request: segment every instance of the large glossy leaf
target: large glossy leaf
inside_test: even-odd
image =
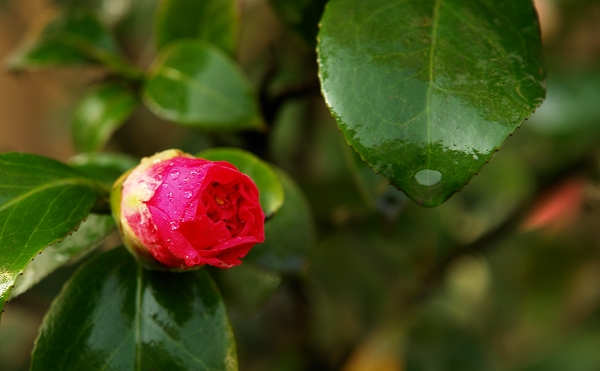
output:
[[[27,290],[55,270],[65,264],[79,260],[101,245],[111,232],[115,230],[115,226],[114,219],[109,215],[105,215],[91,214],[79,227],[76,232],[69,236],[64,240],[48,247],[40,254],[35,257],[27,266],[22,275],[18,277],[10,294],[10,298],[14,298]]]
[[[148,80],[144,88],[144,102],[158,116],[187,126],[215,130],[261,129],[264,125],[260,116],[251,85],[234,61],[215,46],[203,41],[180,41],[163,48],[149,72]]]
[[[322,88],[329,106],[348,142],[375,171],[383,175],[415,201],[424,206],[436,206],[443,202],[467,183],[492,156],[502,143],[543,100],[545,92],[539,28],[533,4],[530,0],[429,0],[398,2],[383,0],[330,0],[322,19],[318,50]]]
[[[119,83],[109,83],[97,87],[83,97],[74,114],[72,128],[72,133],[75,146],[78,152],[90,152],[97,151],[103,148],[109,140],[115,130],[119,128],[128,118],[137,106],[138,102],[136,95],[131,89]]]
[[[150,271],[142,268],[124,248],[118,248],[105,253],[82,267],[66,285],[53,304],[43,324],[32,355],[31,370],[177,370],[234,371],[238,369],[234,339],[219,292],[205,270],[183,273]]]
[[[13,153],[0,154],[0,311],[3,306],[17,277],[35,256],[47,246],[63,239],[77,227],[100,197],[107,197],[101,186],[81,173],[59,162],[36,155]]]
[[[163,0],[157,12],[156,27],[156,39],[159,50],[169,43],[181,39],[195,39],[207,41],[219,47],[230,54],[234,52],[236,41],[237,26],[236,1],[232,0]]]
[[[99,62],[105,59],[110,55],[116,56],[119,52],[115,41],[108,33],[98,19],[91,13],[79,10],[59,13],[47,13],[42,16],[33,27],[30,33],[22,42],[9,60],[9,68],[15,70],[95,62]]]
[[[260,202],[266,217],[271,217],[284,203],[285,194],[282,182],[271,166],[252,154],[243,150],[232,148],[218,148],[207,150],[199,153],[195,156],[213,161],[227,161],[233,164],[243,173],[251,177],[257,186],[260,193]]]
[[[310,46],[316,46],[316,38],[318,31],[318,25],[322,15],[323,11],[328,0],[270,0],[270,4],[284,23],[304,39]]]
[[[69,159],[68,163],[73,167],[90,177],[98,181],[107,187],[107,189],[111,189],[114,182],[124,173],[139,164],[139,159],[120,153],[81,153]]]
[[[301,270],[307,266],[307,255],[315,243],[315,225],[308,202],[297,184],[286,174],[282,171],[277,171],[285,193],[285,201],[275,216],[265,226],[265,242],[259,245],[254,246],[246,258],[245,262],[253,262],[268,270],[287,273]]]

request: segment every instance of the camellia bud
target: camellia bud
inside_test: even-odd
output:
[[[111,206],[125,245],[140,261],[151,268],[183,270],[208,264],[222,268],[229,268],[240,264],[253,245],[264,241],[264,214],[259,202],[259,192],[253,181],[230,163],[222,161],[215,162],[193,157],[178,150],[168,150],[143,159],[140,164],[115,182],[111,196]]]

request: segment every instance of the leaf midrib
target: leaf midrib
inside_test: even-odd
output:
[[[23,193],[16,197],[11,199],[5,203],[0,206],[0,212],[2,212],[10,207],[15,204],[21,202],[37,193],[53,188],[68,185],[78,186],[79,185],[88,185],[90,189],[100,188],[95,182],[90,179],[80,178],[71,178],[69,179],[64,179],[48,183],[41,186],[35,187],[28,191]]]
[[[166,66],[162,66],[159,74],[166,78],[186,84],[193,88],[204,96],[206,99],[211,100],[217,104],[221,104],[222,107],[237,110],[238,104],[218,91],[196,79],[174,68]]]
[[[432,18],[431,43],[429,53],[429,82],[427,91],[426,104],[427,133],[427,164],[426,169],[430,169],[431,151],[431,128],[432,124],[431,119],[431,98],[434,82],[433,84],[434,70],[434,57],[437,40],[437,28],[439,21],[439,15],[442,0],[435,0],[435,3]]]

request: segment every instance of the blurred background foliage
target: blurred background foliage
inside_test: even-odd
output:
[[[313,37],[324,1],[239,0],[241,18],[240,41],[235,56],[261,95],[281,98],[269,119],[273,124],[268,143],[253,142],[250,135],[194,132],[158,119],[141,106],[111,140],[107,149],[142,156],[174,146],[193,153],[215,146],[239,146],[251,149],[291,174],[305,194],[316,221],[316,240],[309,254],[290,263],[302,273],[276,274],[248,264],[228,271],[211,270],[224,295],[236,335],[241,370],[442,371],[446,370],[585,371],[600,369],[600,148],[600,4],[597,0],[537,0],[549,72],[547,101],[505,144],[488,165],[465,188],[440,207],[427,210],[416,205],[365,166],[345,144],[318,91]],[[0,149],[36,153],[65,161],[76,153],[70,138],[70,121],[84,89],[105,77],[101,69],[77,67],[16,74],[0,73]],[[35,19],[56,5],[94,7],[111,27],[129,58],[141,68],[147,68],[155,55],[152,23],[158,0],[0,0],[0,58],[4,61]],[[77,266],[67,266],[7,305],[0,328],[0,369],[8,371],[26,369],[36,331],[51,301]],[[266,76],[273,82],[262,92]],[[275,237],[286,244],[286,234]]]

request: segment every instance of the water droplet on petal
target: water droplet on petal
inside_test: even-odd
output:
[[[415,179],[420,185],[427,186],[432,186],[437,184],[441,181],[442,175],[439,171],[435,170],[425,169],[421,170],[415,174]]]
[[[177,179],[180,175],[180,172],[178,171],[174,171],[169,174],[169,178],[173,180]]]
[[[177,230],[179,228],[176,222],[174,221],[172,221],[169,223],[171,227],[171,230]]]
[[[188,199],[192,197],[192,192],[190,190],[186,190],[185,192],[184,190],[184,196],[187,200]]]

